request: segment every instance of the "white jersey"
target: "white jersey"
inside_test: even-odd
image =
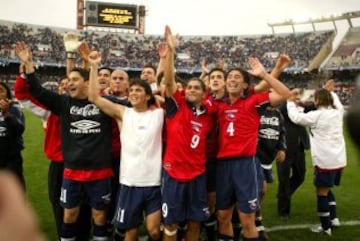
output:
[[[129,186],[141,187],[152,186],[159,186],[161,181],[162,159],[162,129],[164,121],[164,110],[159,108],[145,111],[146,112],[137,112],[132,108],[125,107],[123,115],[121,132],[120,136],[121,144],[120,179],[120,183]]]
[[[343,117],[344,109],[337,96],[335,93],[331,93],[333,97],[336,109],[330,108],[320,108],[317,110],[306,113],[301,113],[296,110],[296,105],[292,102],[288,102],[287,105],[288,113],[289,117],[294,123],[310,127],[310,132],[311,153],[313,165],[323,169],[334,169],[341,168],[346,166],[346,155],[345,142],[343,134]]]

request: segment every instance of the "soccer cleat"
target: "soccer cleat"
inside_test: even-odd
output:
[[[335,218],[331,220],[331,226],[334,227],[339,227],[340,226],[340,222],[338,218]]]
[[[269,238],[267,234],[264,230],[260,231],[259,232],[259,240],[264,241],[270,240],[269,239]]]
[[[330,228],[325,230],[320,226],[317,226],[312,228],[311,227],[311,231],[315,233],[321,233],[325,234],[329,236],[331,236],[332,232],[331,234],[331,230]]]

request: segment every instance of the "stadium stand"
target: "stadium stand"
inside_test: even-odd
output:
[[[306,89],[313,89],[319,87],[326,78],[334,78],[338,82],[337,91],[344,105],[348,104],[354,87],[354,79],[360,68],[360,26],[349,29],[340,46],[330,58],[325,68],[330,74],[319,74],[317,69],[332,50],[332,42],[336,33],[332,31],[325,31],[268,35],[236,36],[181,36],[176,58],[176,68],[178,76],[185,78],[198,75],[201,71],[201,62],[204,58],[211,69],[220,58],[224,59],[227,67],[239,66],[246,68],[246,61],[248,57],[253,56],[258,57],[263,64],[270,70],[275,63],[276,59],[280,53],[287,53],[292,59],[292,65],[287,68],[280,78],[290,87],[298,87]],[[43,82],[56,81],[60,76],[65,74],[65,51],[63,43],[63,34],[69,31],[75,31],[79,33],[81,40],[85,41],[92,47],[99,50],[103,55],[102,65],[114,68],[121,68],[128,72],[130,77],[139,76],[139,72],[145,64],[150,63],[157,66],[158,60],[157,46],[164,36],[123,33],[83,31],[78,30],[26,24],[0,20],[0,80],[12,85],[18,72],[18,66],[19,62],[14,53],[12,45],[19,41],[24,41],[31,46],[36,64]],[[346,70],[340,74],[338,70]]]
[[[326,65],[326,69],[332,70],[339,69],[360,69],[360,27],[354,27],[349,29],[338,48],[331,57]]]

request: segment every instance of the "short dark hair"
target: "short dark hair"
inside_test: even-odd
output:
[[[9,86],[4,82],[0,82],[0,85],[4,87],[6,92],[7,99],[11,100],[13,99],[13,95],[12,94]]]
[[[83,68],[80,68],[76,67],[74,68],[69,72],[78,72],[86,82],[87,80],[88,82],[90,74],[89,71]]]
[[[129,84],[129,88],[135,85],[136,85],[140,86],[144,88],[145,92],[146,95],[150,96],[150,98],[147,103],[149,107],[150,106],[155,104],[155,99],[152,92],[151,88],[148,82],[139,78],[134,78],[136,79],[132,79]]]
[[[251,75],[245,70],[241,68],[237,67],[233,68],[232,68],[228,70],[225,76],[225,79],[227,79],[227,75],[228,76],[230,72],[235,71],[236,71],[240,72],[243,77],[244,82],[248,84],[249,85],[250,85],[251,79]]]
[[[153,65],[149,63],[147,64],[143,67],[143,69],[148,68],[149,68],[153,69],[155,76],[157,72],[157,71],[156,67]]]
[[[200,79],[196,77],[189,79],[186,85],[187,86],[188,85],[190,81],[196,81],[200,83],[201,89],[205,92],[206,91],[206,87],[204,82]]]
[[[98,70],[98,74],[101,70],[108,70],[110,73],[110,75],[113,71],[114,70],[109,67],[105,66],[102,66],[104,67],[100,67]]]
[[[236,67],[228,70],[225,77],[225,82],[230,72],[234,71],[238,71],[242,75],[244,82],[248,84],[248,86],[245,90],[244,88],[241,98],[245,99],[246,98],[250,95],[250,86],[252,75],[247,71],[241,68],[237,67]]]
[[[209,73],[207,75],[210,77],[211,74],[216,71],[223,73],[224,77],[225,78],[227,74],[226,73],[224,70],[224,69],[218,67],[214,67],[216,68],[211,69]]]

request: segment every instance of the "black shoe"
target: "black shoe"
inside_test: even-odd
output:
[[[268,241],[269,239],[269,238],[266,232],[263,230],[264,231],[259,231],[259,240],[264,241]]]

